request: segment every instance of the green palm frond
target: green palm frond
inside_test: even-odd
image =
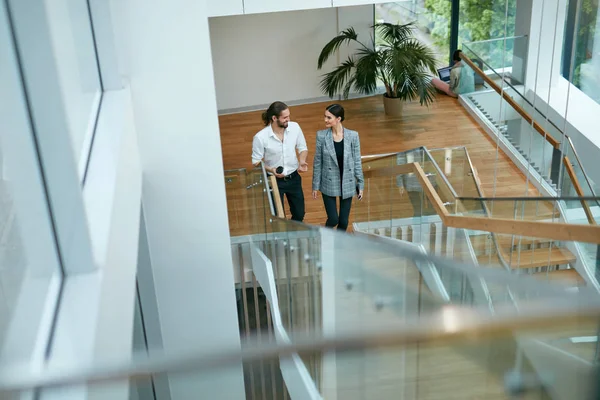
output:
[[[325,93],[332,98],[341,91],[347,81],[354,80],[351,75],[352,71],[356,66],[353,58],[349,57],[348,59],[332,71],[324,75],[320,83],[321,91]]]
[[[324,46],[318,60],[318,68],[321,69],[328,58],[334,54],[343,43],[355,42],[360,45],[353,55],[332,71],[324,75],[320,83],[321,91],[332,97],[340,93],[347,99],[351,89],[363,94],[371,94],[376,92],[379,78],[385,84],[387,95],[393,97],[408,101],[419,98],[421,105],[429,105],[434,101],[435,91],[431,83],[431,74],[435,73],[437,63],[433,52],[430,48],[416,40],[413,35],[414,27],[412,23],[401,25],[382,23],[374,25],[383,43],[375,47],[374,41],[371,47],[367,47],[357,39],[356,31],[352,28],[346,29]]]
[[[415,39],[411,39],[406,41],[399,47],[398,51],[406,53],[415,60],[420,67],[432,73],[436,73],[437,63],[436,58],[434,53],[432,49]]]
[[[345,86],[342,94],[344,99],[347,99],[349,95],[351,89],[354,84],[355,84],[356,80],[355,76],[352,76],[347,82]]]
[[[359,49],[357,52],[358,60],[356,63],[356,70],[354,75],[355,81],[354,86],[359,93],[366,94],[371,94],[376,92],[377,88],[377,80],[380,63],[380,59],[379,55],[375,50],[367,49]],[[346,96],[343,98],[347,98],[347,94]]]
[[[323,65],[328,59],[328,58],[338,50],[340,46],[346,42],[357,41],[358,36],[356,32],[353,27],[351,27],[342,31],[339,35],[335,37],[329,42],[325,46],[322,50],[319,56],[318,61],[318,69],[321,69]]]
[[[409,23],[402,25],[393,24],[389,23],[379,23],[374,25],[374,26],[381,38],[391,46],[401,43],[411,38],[413,34],[414,23]]]
[[[419,99],[421,105],[429,106],[434,100],[435,94],[435,90],[430,82],[431,78],[425,71],[419,71],[412,73],[404,73],[403,79],[399,83],[397,91],[397,97],[403,100],[408,101],[416,99]]]

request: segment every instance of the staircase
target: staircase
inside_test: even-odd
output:
[[[557,190],[557,186],[549,177],[546,172],[542,172],[539,167],[535,163],[529,156],[516,142],[514,138],[509,135],[508,130],[508,126],[505,121],[496,121],[483,106],[476,100],[475,96],[469,95],[467,97],[471,102],[480,112],[496,129],[514,148],[545,181],[555,190]]]
[[[571,287],[585,286],[585,281],[573,267],[577,257],[559,242],[548,239],[521,237],[506,235],[496,235],[499,252],[496,249],[492,241],[491,233],[470,235],[471,240],[479,265],[484,266],[498,265],[502,263],[497,254],[499,254],[507,267],[518,273],[525,273],[543,279],[561,281]]]

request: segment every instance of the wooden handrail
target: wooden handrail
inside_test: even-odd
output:
[[[451,215],[446,208],[421,167],[418,163],[410,163],[404,165],[411,165],[421,183],[425,193],[444,224],[449,227],[484,231],[504,234],[544,238],[555,240],[575,241],[600,244],[600,225],[584,225],[534,221],[488,217],[480,217]]]
[[[563,159],[566,170],[573,183],[576,192],[580,197],[584,197],[585,195],[576,175],[572,165],[567,155]],[[582,199],[581,202],[584,211],[588,220],[591,225],[595,225],[596,223],[590,208],[587,202]]]
[[[273,195],[273,199],[276,211],[277,217],[281,218],[285,218],[285,214],[282,203],[275,176],[271,175],[269,177]]]
[[[505,101],[522,117],[530,124],[532,124],[534,129],[550,143],[555,148],[559,149],[560,143],[555,138],[546,131],[543,127],[533,120],[531,116],[505,91],[504,91],[490,78],[467,56],[462,51],[460,54],[461,59],[467,63],[477,74],[483,78],[486,83],[502,96]]]

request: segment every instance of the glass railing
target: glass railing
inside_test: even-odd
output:
[[[597,287],[596,272],[598,261],[597,241],[590,236],[580,235],[578,240],[550,240],[555,229],[576,229],[578,223],[590,226],[581,208],[582,202],[596,202],[598,198],[545,198],[537,197],[489,199],[482,197],[476,172],[465,148],[427,150],[422,148],[377,158],[377,164],[365,167],[365,183],[377,191],[377,195],[358,205],[354,226],[356,231],[412,242],[420,246],[429,254],[440,255],[475,264],[489,266],[499,266],[520,274],[528,274],[547,281],[558,281],[571,287],[582,287],[586,281]],[[443,210],[422,205],[430,203],[415,173],[407,173],[404,165],[411,162],[420,164],[430,183],[430,188],[439,197]],[[511,221],[550,223],[545,226],[539,226],[526,236],[506,233],[506,223]],[[447,225],[446,219],[440,212],[456,217],[475,217],[482,220],[469,220],[459,225],[465,229],[458,229]],[[457,197],[455,187],[461,193],[475,193],[478,197]],[[492,219],[504,224],[504,228],[487,223],[485,219]],[[417,198],[417,202],[405,195],[406,187],[415,192],[411,195]],[[560,225],[569,222],[568,226]]]
[[[236,392],[230,387],[240,387],[234,371],[239,364],[267,364],[279,359],[285,382],[285,387],[270,388],[268,392],[245,394],[248,399],[267,399],[390,398],[404,395],[408,398],[475,398],[483,395],[494,399],[531,398],[547,398],[565,392],[570,396],[561,398],[593,399],[597,392],[598,371],[594,368],[596,339],[593,334],[600,318],[600,303],[598,297],[589,293],[538,292],[534,299],[512,292],[517,303],[500,305],[494,308],[441,304],[424,293],[413,292],[409,283],[400,290],[406,304],[359,298],[370,281],[364,280],[358,287],[340,282],[338,302],[327,306],[324,312],[341,312],[326,316],[336,329],[328,334],[319,331],[297,332],[285,343],[252,339],[244,342],[241,349],[207,348],[206,343],[191,343],[185,353],[153,354],[135,353],[131,360],[118,363],[65,365],[36,372],[14,368],[0,370],[0,397],[16,396],[21,392],[37,390],[43,395],[59,395],[83,389],[91,396],[113,394],[115,390],[138,394],[130,398],[161,399],[161,378],[169,383],[169,389],[183,398],[196,398],[200,389],[203,396],[216,398],[226,390],[231,396]],[[292,372],[296,354],[320,359],[319,384],[305,375]],[[144,393],[139,382],[149,382],[149,389]],[[338,259],[346,267],[349,259]],[[336,241],[344,236],[333,232]],[[335,247],[342,252],[348,248]]]
[[[582,226],[589,226],[589,222],[581,208],[581,202],[596,203],[600,198],[543,198],[529,197],[527,198],[496,198],[486,199],[476,198],[472,199],[462,198],[458,199],[459,208],[466,209],[472,204],[478,204],[483,201],[486,205],[488,212],[488,217],[505,220],[560,223],[554,229],[552,225],[543,228],[527,236],[514,235],[495,233],[499,249],[499,253],[511,269],[517,269],[522,272],[545,273],[555,271],[559,273],[546,277],[550,279],[559,278],[563,276],[573,282],[581,281],[581,277],[573,272],[562,272],[562,270],[578,266],[580,271],[585,271],[590,275],[588,281],[597,281],[600,263],[597,239],[591,237],[587,240],[572,241],[568,240],[556,240],[548,239],[553,229],[576,230],[578,223]],[[495,256],[489,256],[484,264],[493,264],[498,262]],[[568,222],[569,226],[561,225]]]
[[[463,52],[472,54],[473,56],[467,54],[471,59],[475,61],[484,72],[504,72],[506,76],[510,77],[513,69],[516,73],[518,68],[522,67],[521,62],[527,54],[528,40],[527,36],[520,35],[512,37],[491,39],[482,41],[463,43]]]
[[[414,172],[405,173],[402,169],[405,164],[414,162],[419,163],[431,186],[448,212],[483,217],[487,216],[486,204],[482,201],[475,201],[460,203],[456,201],[457,191],[463,195],[470,194],[480,196],[476,173],[465,148],[437,149],[430,151],[424,147],[397,154],[378,157],[374,166],[371,162],[364,163],[365,183],[365,199],[354,206],[354,230],[411,242],[421,246],[430,254],[436,254],[452,258],[463,262],[476,263],[471,241],[466,230],[452,228],[447,226],[422,187],[422,183]],[[496,246],[491,235],[486,248],[486,253],[498,257]]]
[[[569,387],[547,368],[559,364],[563,377],[581,371],[587,364],[570,365],[544,347],[559,348],[551,341],[588,335],[600,316],[600,299],[595,291],[585,287],[576,292],[565,287],[496,269],[473,266],[470,261],[472,243],[466,229],[440,228],[420,215],[419,230],[429,226],[429,235],[414,244],[368,234],[348,234],[277,218],[271,211],[270,189],[263,174],[239,172],[238,191],[231,180],[228,195],[248,194],[249,203],[230,203],[245,205],[250,224],[238,223],[247,242],[232,238],[232,244],[249,249],[235,254],[240,259],[249,258],[241,282],[252,281],[254,321],[247,321],[249,329],[241,329],[242,349],[210,348],[210,344],[190,342],[185,353],[169,354],[141,349],[133,358],[120,364],[90,365],[69,365],[37,371],[13,367],[0,371],[0,397],[39,387],[43,393],[59,394],[75,385],[87,385],[87,393],[107,393],[105,385],[120,385],[139,395],[133,398],[155,399],[165,388],[186,398],[198,397],[198,391],[236,383],[236,375],[243,381],[247,399],[289,399],[355,398],[357,393],[364,398],[393,398],[402,393],[406,398],[443,397],[469,398],[481,395],[510,399],[518,393],[541,397],[566,388],[574,398],[587,398],[591,378]],[[442,195],[454,192],[431,153],[423,149],[414,152],[430,174],[425,179]],[[380,167],[395,174],[405,161],[395,155],[393,164]],[[218,398],[220,392],[202,392],[202,396]],[[241,313],[241,319],[250,319],[250,314]],[[399,181],[392,174],[390,186]],[[506,375],[516,378],[505,384]],[[427,244],[432,252],[422,251]],[[546,342],[537,339],[544,333]]]
[[[420,148],[402,153],[364,158],[365,198],[354,206],[354,235],[343,234],[324,228],[314,227],[277,218],[271,212],[270,189],[265,178],[255,172],[253,180],[264,186],[247,184],[240,189],[251,195],[259,213],[250,213],[253,221],[249,248],[260,250],[264,258],[246,267],[257,292],[266,293],[255,319],[267,319],[262,332],[258,329],[251,332],[263,342],[276,339],[278,346],[308,337],[316,341],[321,337],[335,337],[367,326],[379,330],[386,326],[397,327],[444,312],[449,306],[463,308],[483,307],[494,312],[504,309],[520,310],[538,298],[570,296],[572,284],[548,278],[537,265],[530,276],[511,274],[501,268],[484,268],[504,260],[504,268],[511,268],[515,254],[525,255],[525,246],[533,246],[522,238],[509,238],[523,242],[518,254],[504,249],[510,239],[494,233],[446,226],[421,185],[426,181],[442,202],[442,206],[449,216],[492,217],[522,219],[530,213],[532,221],[544,217],[549,205],[540,200],[535,208],[517,203],[511,207],[481,198],[466,198],[461,196],[473,193],[480,195],[476,174],[465,148],[427,150]],[[359,356],[319,351],[301,352],[276,364],[282,372],[274,375],[277,382],[275,388],[291,395],[304,373],[312,383],[305,389],[325,398],[332,394],[343,395],[356,386],[369,393],[381,393],[381,387],[390,384],[389,390],[400,390],[396,383],[375,384],[381,366],[388,362],[380,353],[372,357],[371,350],[362,350]],[[252,372],[245,380],[253,383],[255,397],[270,398],[269,379],[263,379],[265,366],[255,363],[244,367]],[[519,365],[520,370],[535,374],[535,369],[522,361],[513,340],[508,364]],[[271,272],[273,288],[265,290],[265,277],[269,273],[257,271],[257,265]],[[410,163],[418,163],[424,177],[405,168]],[[481,359],[468,352],[469,362],[480,363]],[[584,294],[594,289],[580,284],[579,293]],[[533,247],[536,257],[543,252],[543,246]],[[411,375],[425,377],[425,372],[413,371]],[[331,384],[331,375],[335,372],[337,385]],[[271,302],[277,300],[277,317]],[[514,211],[519,205],[524,210],[520,215]],[[409,195],[410,190],[418,190],[417,195]],[[283,333],[278,334],[278,320]],[[568,264],[561,269],[574,269]]]
[[[481,114],[482,119],[499,135],[504,138],[504,144],[520,155],[528,169],[527,181],[546,181],[549,185],[549,191],[555,191],[557,195],[565,197],[596,197],[598,192],[595,184],[586,173],[571,140],[558,125],[540,111],[538,107],[523,94],[518,82],[510,79],[511,75],[504,70],[497,68],[487,60],[489,43],[474,42],[465,45],[464,54],[472,60],[482,60],[486,74],[495,82],[500,94],[495,90],[470,94],[465,97]],[[568,207],[580,210],[591,224],[597,223],[600,217],[597,212],[600,203],[583,200],[579,202],[569,202]],[[526,193],[525,186],[522,193]]]

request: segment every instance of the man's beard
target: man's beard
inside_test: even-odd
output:
[[[279,128],[286,128],[288,127],[288,123],[287,122],[283,123],[282,123],[278,120],[277,119],[277,124]]]

